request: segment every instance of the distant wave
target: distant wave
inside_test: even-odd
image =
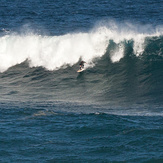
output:
[[[126,44],[132,46],[133,52],[135,56],[139,56],[143,54],[145,50],[149,45],[152,40],[159,40],[158,45],[157,54],[162,53],[162,48],[160,44],[162,45],[163,27],[161,26],[155,28],[151,28],[151,26],[142,26],[136,25],[129,23],[119,24],[114,22],[110,22],[106,25],[98,25],[93,29],[86,33],[81,32],[77,33],[69,33],[65,35],[57,36],[43,36],[35,34],[16,34],[8,33],[5,35],[0,37],[0,72],[4,72],[9,68],[26,60],[29,62],[30,67],[36,67],[41,66],[49,70],[55,70],[59,69],[64,66],[69,65],[71,66],[75,64],[81,59],[85,60],[88,64],[88,68],[90,66],[94,58],[99,58],[109,51],[110,55],[111,62],[119,62],[121,58],[125,57]]]

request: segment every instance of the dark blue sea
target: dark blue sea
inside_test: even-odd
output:
[[[0,3],[0,163],[7,163],[81,163],[163,163],[163,0],[92,0],[28,0],[24,1],[18,0],[1,0]],[[82,60],[86,62],[84,71],[80,73],[77,72],[79,65]]]

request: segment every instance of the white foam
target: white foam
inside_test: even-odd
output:
[[[0,71],[2,72],[6,70],[10,67],[25,61],[28,60],[31,67],[35,67],[40,66],[44,67],[49,70],[54,70],[58,69],[63,66],[67,65],[71,66],[78,62],[81,57],[84,60],[88,63],[92,61],[92,59],[96,57],[100,57],[105,54],[107,48],[109,44],[109,40],[112,40],[118,45],[114,52],[110,55],[112,62],[118,62],[124,55],[124,46],[121,42],[132,40],[135,42],[133,47],[135,55],[139,56],[143,53],[145,46],[145,38],[152,36],[158,36],[162,34],[163,30],[162,26],[155,30],[155,32],[145,33],[140,31],[133,25],[129,23],[124,25],[113,22],[109,22],[108,25],[102,25],[93,29],[86,33],[78,33],[68,34],[60,36],[44,36],[32,34],[26,35],[6,35],[0,38]]]
[[[61,36],[47,36],[45,37],[37,35],[28,35],[24,36],[14,35],[7,35],[0,38],[0,71],[2,72],[6,70],[10,67],[20,63],[28,59],[31,67],[42,66],[49,70],[53,70],[57,69],[66,64],[72,65],[78,62],[80,58],[81,58],[87,62],[90,62],[94,57],[98,56],[102,56],[105,52],[107,45],[106,40],[104,34],[97,31],[96,33],[85,33],[69,34]]]
[[[122,57],[123,59],[124,53],[124,45],[122,43],[120,44],[119,45],[116,49],[116,50],[113,51],[111,55],[111,58],[112,62],[119,62]]]

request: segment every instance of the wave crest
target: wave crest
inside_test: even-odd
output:
[[[102,25],[97,27],[86,33],[70,33],[65,35],[59,36],[43,36],[34,34],[24,35],[16,35],[10,34],[0,37],[0,71],[2,72],[15,65],[23,62],[28,59],[30,67],[34,67],[41,66],[49,70],[55,70],[60,68],[65,65],[69,65],[71,66],[78,62],[81,58],[87,62],[91,62],[94,58],[103,56],[107,51],[110,44],[110,39],[114,42],[116,46],[110,52],[110,57],[112,62],[117,62],[125,56],[125,43],[133,41],[133,51],[136,56],[142,55],[148,43],[145,42],[146,38],[153,37],[162,37],[163,29],[161,26],[157,28],[150,30],[143,25],[140,31],[140,26],[136,28],[134,25],[128,23],[121,25],[115,22],[111,22],[106,25]]]

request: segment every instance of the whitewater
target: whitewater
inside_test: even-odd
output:
[[[114,62],[119,62],[124,56],[125,47],[125,43],[133,41],[133,49],[134,53],[137,57],[143,54],[144,50],[148,43],[146,40],[147,38],[162,37],[163,33],[163,27],[159,26],[154,28],[148,25],[140,26],[129,23],[119,24],[115,22],[111,21],[105,25],[99,25],[100,23],[88,32],[80,32],[70,33],[58,36],[49,36],[36,34],[32,32],[24,34],[22,33],[20,34],[12,32],[8,32],[3,34],[0,38],[0,71],[3,72],[9,68],[13,66],[21,63],[27,60],[30,67],[37,67],[41,66],[50,71],[56,70],[62,68],[66,68],[67,65],[71,66],[77,63],[81,59],[87,62],[87,67],[93,66],[93,59],[99,58],[105,54],[109,46],[111,39],[117,46],[110,52],[110,58],[114,64]]]

